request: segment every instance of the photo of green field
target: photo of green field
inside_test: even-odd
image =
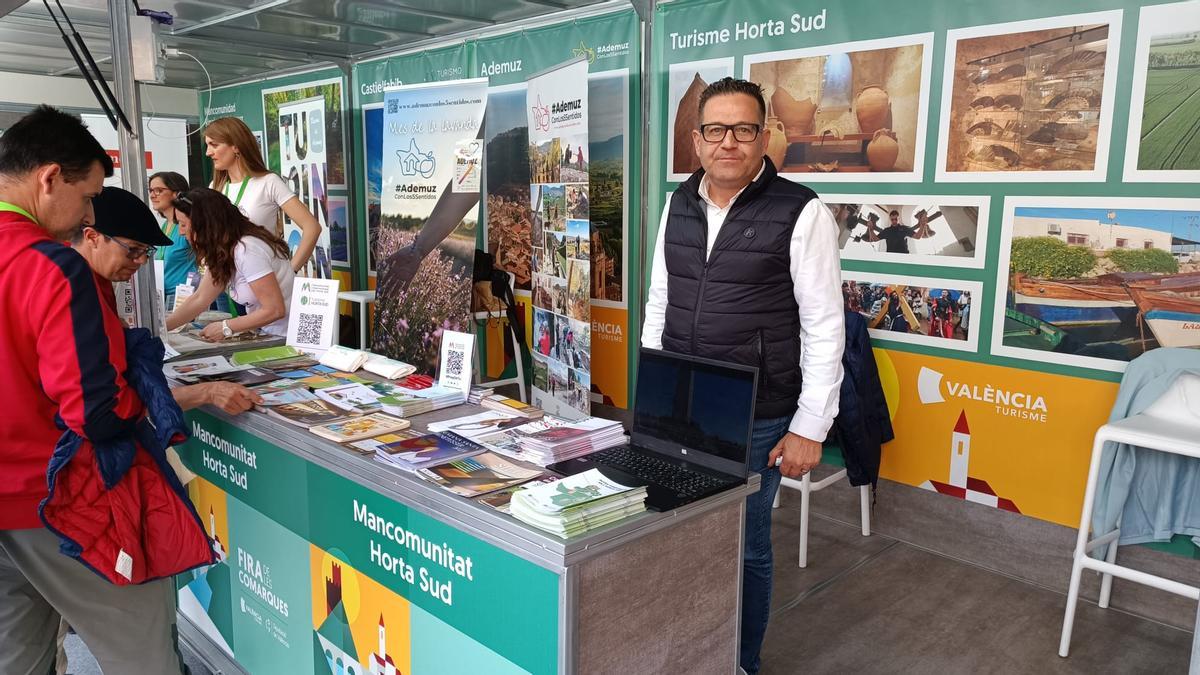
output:
[[[1150,41],[1147,73],[1138,158],[1138,170],[1200,170],[1200,24],[1192,30],[1165,35],[1154,35]]]

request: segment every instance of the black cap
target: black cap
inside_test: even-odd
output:
[[[110,186],[104,188],[102,192],[93,199],[95,222],[92,227],[100,233],[113,237],[123,237],[145,245],[158,246],[169,246],[174,242],[162,232],[158,221],[148,206],[134,194],[122,189]]]

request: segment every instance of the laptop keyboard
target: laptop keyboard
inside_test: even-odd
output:
[[[593,458],[607,465],[679,493],[691,496],[697,495],[727,485],[729,481],[681,467],[673,463],[625,448],[611,448],[594,454]]]

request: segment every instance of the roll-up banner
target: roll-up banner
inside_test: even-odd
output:
[[[473,79],[390,88],[385,92],[382,145],[380,222],[374,244],[379,273],[373,341],[374,351],[413,364],[422,372],[437,372],[441,335],[447,330],[472,332],[470,304],[479,197],[478,172],[481,168],[482,127],[487,95],[487,79]]]
[[[575,418],[589,413],[590,407],[590,346],[591,342],[589,181],[588,108],[587,60],[578,58],[529,78],[526,99],[529,139],[531,232],[533,303],[533,403],[551,413]]]

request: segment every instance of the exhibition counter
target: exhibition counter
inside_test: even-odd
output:
[[[220,564],[179,577],[180,632],[185,646],[221,672],[276,673],[421,673],[731,672],[736,664],[744,497],[759,488],[759,476],[752,475],[750,483],[667,513],[644,513],[572,539],[559,539],[498,511],[262,413],[253,412],[234,417],[208,407],[188,413],[193,438],[178,448],[186,466],[198,475],[187,486],[203,523],[217,544]],[[479,411],[476,406],[460,406],[412,418],[413,428]]]

